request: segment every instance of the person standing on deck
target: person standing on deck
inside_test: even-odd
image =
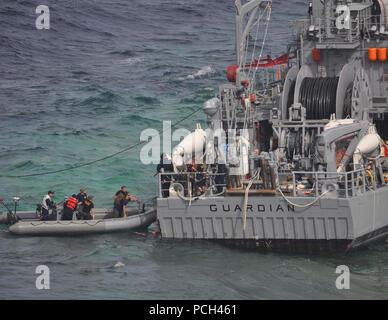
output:
[[[169,190],[172,178],[172,176],[168,175],[165,174],[168,173],[173,173],[174,169],[171,158],[168,154],[164,153],[163,153],[160,158],[160,162],[157,167],[157,174],[163,173],[161,174],[163,174],[161,178],[162,189],[162,193],[163,197],[168,197],[169,195]]]

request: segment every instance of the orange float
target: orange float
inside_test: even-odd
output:
[[[379,61],[384,62],[387,60],[387,48],[378,48],[377,51],[377,56]]]
[[[377,59],[377,49],[375,48],[368,48],[368,59],[373,62],[374,61],[378,60]]]

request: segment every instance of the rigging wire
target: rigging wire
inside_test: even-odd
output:
[[[265,32],[263,38],[260,54],[258,60],[259,61],[261,60],[268,33],[268,29],[269,27],[272,9],[272,4],[270,1],[267,5],[266,9],[267,11],[267,16]],[[259,70],[259,65],[258,63],[256,67],[254,70],[250,84],[249,91],[251,92],[253,87],[254,87],[255,82],[255,78],[258,68]]]
[[[254,46],[252,50],[251,61],[250,60],[250,65],[252,65],[254,61],[256,49],[260,27],[260,23],[264,15],[264,10],[261,14],[261,10],[258,11],[258,16],[256,32],[254,44]],[[249,78],[250,78],[251,68],[249,68],[248,77]],[[247,60],[247,55],[246,58]],[[246,61],[245,62],[246,64]]]
[[[14,175],[16,176],[8,175],[0,175],[1,178],[19,178],[34,177],[47,175],[64,172],[73,170],[91,165],[100,162],[104,161],[126,152],[142,145],[149,141],[141,141],[137,143],[112,154],[106,156],[95,160],[78,165],[70,166],[72,167],[62,169],[38,173],[23,175]],[[188,119],[201,110],[203,108],[199,108],[194,111],[185,117],[176,122],[172,127],[172,129],[184,121]],[[157,133],[159,135],[163,134],[167,129],[164,130]],[[155,134],[152,138],[156,136]]]

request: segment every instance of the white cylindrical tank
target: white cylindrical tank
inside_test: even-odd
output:
[[[250,144],[248,140],[244,137],[241,136],[240,139],[240,152],[241,150],[240,159],[240,172],[243,177],[249,173],[249,152]]]
[[[184,138],[184,139],[174,150],[172,159],[174,167],[179,171],[184,170],[186,165],[191,162],[193,154],[198,156],[203,154],[203,150],[205,146],[206,142],[206,132],[198,125],[196,130]]]
[[[371,154],[375,151],[379,149],[381,143],[381,139],[379,135],[377,134],[369,134],[365,136],[364,136],[359,143],[355,151],[367,156]]]
[[[381,152],[380,148],[381,144],[381,139],[379,135],[375,133],[371,133],[363,137],[357,146],[355,151],[353,155],[353,159],[354,169],[356,170],[360,168],[361,166],[363,157],[370,158],[377,158]]]
[[[204,103],[203,105],[203,109],[206,114],[211,117],[216,114],[221,104],[221,101],[217,98],[212,98]]]

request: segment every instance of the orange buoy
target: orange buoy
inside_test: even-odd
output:
[[[250,97],[251,102],[254,103],[256,99],[256,98],[255,94],[251,94]]]
[[[227,69],[227,80],[230,82],[236,82],[237,74],[237,70],[239,67],[240,66],[236,66],[232,65],[234,66],[229,66]]]
[[[376,61],[377,59],[377,49],[375,48],[368,48],[368,59],[371,61]]]
[[[377,51],[378,60],[382,62],[386,61],[387,59],[387,49],[385,48],[378,48]]]

